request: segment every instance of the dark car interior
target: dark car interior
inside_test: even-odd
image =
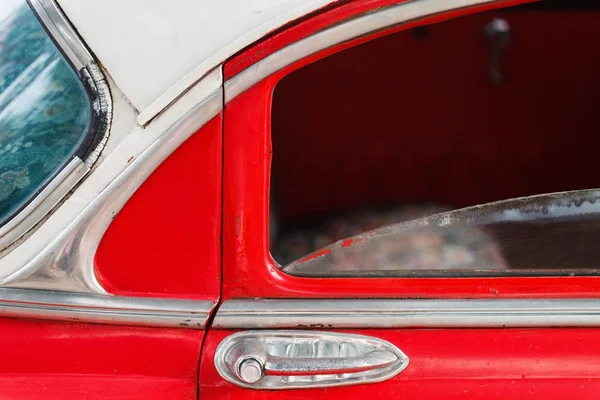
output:
[[[472,15],[388,35],[329,56],[288,75],[275,88],[272,109],[271,254],[283,266],[327,245],[378,227],[449,210],[523,196],[600,187],[598,168],[600,113],[600,1],[547,0],[536,3]],[[448,267],[438,263],[436,270]]]

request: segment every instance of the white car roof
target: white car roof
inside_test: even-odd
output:
[[[139,113],[138,123],[145,124],[193,84],[233,54],[256,41],[271,31],[324,6],[336,0],[95,0],[57,0],[64,12],[109,75]]]

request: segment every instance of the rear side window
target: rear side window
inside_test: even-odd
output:
[[[600,270],[600,192],[600,176],[597,172],[598,149],[597,140],[600,123],[598,116],[600,8],[567,0],[555,0],[478,13],[380,37],[343,50],[294,71],[280,80],[274,90],[271,115],[272,173],[270,189],[270,253],[285,273],[301,276],[407,277],[597,275]]]
[[[24,208],[72,158],[85,140],[91,118],[91,110],[89,98],[78,76],[48,35],[24,0],[18,1],[10,0],[0,6],[0,227]]]

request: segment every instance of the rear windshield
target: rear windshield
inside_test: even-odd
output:
[[[24,0],[3,0],[0,6],[0,226],[25,207],[72,158],[84,140],[91,119],[89,98],[78,76],[55,45]]]

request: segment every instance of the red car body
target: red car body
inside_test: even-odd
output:
[[[77,320],[62,321],[3,318],[0,330],[3,359],[0,369],[0,399],[279,399],[361,399],[372,397],[387,399],[592,399],[600,393],[600,327],[592,316],[589,324],[540,322],[502,323],[418,325],[377,326],[370,323],[306,325],[292,313],[286,321],[265,328],[284,331],[297,329],[365,335],[387,341],[403,351],[411,360],[406,369],[385,381],[337,387],[311,387],[286,390],[258,390],[241,387],[225,380],[215,366],[215,353],[220,343],[231,334],[258,328],[220,319],[221,310],[228,304],[249,304],[262,301],[377,300],[527,300],[536,301],[597,299],[600,288],[598,276],[563,276],[320,278],[296,277],[283,273],[269,252],[269,191],[272,163],[271,124],[274,87],[291,72],[347,49],[401,31],[485,12],[504,15],[500,9],[527,2],[508,0],[456,9],[420,18],[341,43],[297,60],[269,75],[230,100],[221,111],[180,146],[148,178],[115,217],[101,241],[94,259],[97,279],[111,295],[213,302],[206,325],[202,328],[183,322],[177,327],[111,325]],[[342,1],[277,30],[224,63],[224,83],[283,48],[345,21],[396,4],[397,0]],[[582,11],[568,23],[598,25],[598,12]],[[379,130],[384,122],[372,114],[372,129]],[[382,78],[394,72],[394,68],[381,67]],[[516,15],[514,26],[524,26]],[[312,142],[307,147],[330,146]],[[365,318],[379,318],[376,311]]]

